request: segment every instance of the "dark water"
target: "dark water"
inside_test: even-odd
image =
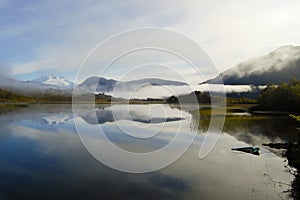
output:
[[[221,135],[203,133],[202,127],[195,128],[195,118],[187,111],[181,110],[164,105],[153,107],[149,105],[131,105],[129,112],[123,105],[116,105],[112,107],[97,107],[97,118],[93,117],[92,111],[85,107],[76,117],[79,126],[87,126],[86,132],[99,124],[110,140],[118,146],[129,151],[140,153],[149,152],[159,149],[168,144],[173,137],[180,122],[183,135],[177,145],[183,145],[187,139],[196,135],[195,140],[187,152],[175,162],[169,166],[154,172],[139,174],[124,173],[110,168],[96,160],[85,148],[80,140],[75,127],[71,105],[43,105],[13,110],[0,115],[0,199],[165,199],[290,199],[289,194],[290,186],[294,177],[291,173],[292,168],[287,166],[287,161],[281,156],[281,152],[262,146],[263,143],[288,141],[294,134],[288,123],[281,119],[279,123],[286,123],[284,133],[280,128],[276,128],[277,119],[263,121],[227,122]],[[199,150],[205,138],[208,144],[218,138],[218,142],[210,153],[203,159],[198,158]],[[231,151],[232,147],[248,146],[255,145],[262,149],[260,156],[238,152]],[[146,137],[150,130],[156,129],[160,133],[148,139],[138,139],[123,133],[124,129],[128,132],[140,137]]]

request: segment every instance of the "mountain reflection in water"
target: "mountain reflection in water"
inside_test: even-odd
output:
[[[73,117],[82,118],[82,122],[91,126],[99,125],[105,132],[112,142],[125,149],[140,152],[146,152],[158,149],[167,144],[173,137],[179,122],[183,128],[184,137],[191,137],[194,133],[198,133],[194,142],[189,150],[173,164],[159,171],[143,174],[132,174],[124,173],[111,169],[94,159],[83,146],[77,134],[73,119],[72,109],[70,105],[37,105],[10,111],[0,116],[0,199],[7,199],[149,199],[290,199],[288,192],[294,176],[286,170],[286,162],[279,153],[260,145],[264,143],[289,141],[289,137],[293,137],[293,131],[289,134],[281,134],[280,129],[276,129],[271,122],[230,122],[225,123],[224,132],[219,136],[212,133],[207,135],[207,142],[213,141],[213,137],[219,137],[218,142],[208,156],[201,160],[197,157],[205,136],[205,123],[193,118],[189,111],[182,110],[162,104],[165,113],[155,112],[148,116],[149,105],[132,105],[129,113],[120,105],[98,107],[95,112],[83,107],[81,113]],[[165,125],[159,134],[152,137],[147,140],[129,137],[119,129],[117,123],[129,129],[143,130],[145,135],[150,129]],[[261,157],[249,154],[238,154],[231,151],[232,146],[248,146],[255,145],[260,147],[262,151]],[[185,142],[183,137],[178,145]],[[200,123],[200,127],[196,126],[195,123]],[[286,131],[290,131],[287,125]],[[131,124],[136,123],[136,127]]]

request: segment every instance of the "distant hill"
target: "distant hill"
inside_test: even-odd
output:
[[[4,89],[13,92],[26,96],[35,97],[47,96],[50,95],[51,97],[56,96],[60,96],[69,97],[72,93],[74,83],[61,76],[43,76],[32,80],[26,81],[22,81],[16,80],[0,74],[0,89]],[[171,85],[178,86],[187,85],[186,83],[177,81],[166,80],[155,78],[148,78],[130,81],[124,81],[124,82],[111,79],[107,79],[103,77],[89,77],[79,85],[80,90],[84,93],[94,92],[103,93],[108,93],[114,91],[117,87],[118,91],[135,91],[138,89],[149,86],[158,86]]]
[[[14,91],[19,90],[25,91],[23,90],[28,87],[28,89],[34,90],[35,88],[39,88],[39,85],[36,83],[28,83],[23,81],[19,81],[8,77],[0,74],[0,88],[9,89]]]
[[[247,85],[245,84],[257,85],[278,84],[281,82],[287,82],[293,77],[300,79],[300,46],[282,46],[264,56],[253,58],[241,63],[226,71],[222,73],[217,77],[206,81],[205,83],[214,84],[220,84],[222,79],[225,85]]]
[[[0,87],[0,103],[22,103],[26,102],[27,103],[57,103],[61,102],[64,103],[68,102],[72,102],[72,94],[70,93],[61,93],[63,92],[58,93],[57,91],[54,92],[50,90],[47,90],[42,93],[30,93],[30,94],[26,96],[20,93],[15,92],[5,89],[1,89]],[[94,96],[95,98],[96,103],[110,103],[113,98],[112,96],[106,95],[102,93],[96,94],[90,93],[86,93],[81,95],[84,100],[89,95]],[[115,101],[119,100],[119,101],[124,99],[114,99]]]
[[[171,85],[178,86],[187,85],[187,84],[183,82],[167,80],[155,78],[147,78],[143,79],[137,80],[125,82],[122,83],[129,85],[134,84],[140,85],[141,84],[149,84],[153,86],[166,85]]]
[[[33,98],[26,96],[13,92],[3,89],[0,89],[0,102],[33,102]]]
[[[148,78],[130,81],[123,82],[112,79],[108,79],[101,77],[90,77],[84,81],[78,86],[82,88],[82,89],[90,91],[105,92],[112,92],[116,87],[124,89],[133,89],[137,87],[140,87],[144,85],[158,86],[161,85],[171,85],[178,86],[187,85],[187,84],[183,82],[167,80],[155,78]]]
[[[90,77],[88,78],[80,84],[79,85],[80,88],[84,90],[91,91],[105,92],[109,92],[113,90],[113,89],[117,83],[117,81],[112,79],[108,79],[101,77]]]

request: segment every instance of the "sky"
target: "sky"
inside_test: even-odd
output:
[[[46,1],[30,0],[26,1],[0,0],[0,73],[21,80],[29,80],[44,75],[62,75],[73,81],[81,64],[92,49],[101,42],[110,37],[123,31],[146,27],[157,27],[169,30],[173,30],[195,41],[206,53],[215,65],[218,71],[222,72],[237,64],[250,58],[263,55],[283,45],[292,45],[296,46],[300,44],[300,1],[296,0],[283,1],[279,0],[237,0],[217,1],[189,0],[185,1],[175,0],[161,0],[143,1],[137,0],[115,1],[104,0],[96,1],[85,0]],[[185,73],[185,78],[197,81],[193,72],[189,72],[184,64],[177,65],[178,73]],[[111,78],[120,78],[123,74],[110,74]],[[135,37],[128,37],[128,42],[135,42]],[[173,60],[164,60],[162,64],[169,63]],[[116,48],[123,44],[116,44],[112,48]]]

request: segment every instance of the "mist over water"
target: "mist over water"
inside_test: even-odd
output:
[[[119,89],[113,92],[108,92],[106,93],[115,97],[130,98],[136,98],[140,99],[153,98],[166,98],[175,95],[177,96],[187,94],[197,90],[203,92],[223,92],[230,93],[234,93],[251,92],[257,89],[263,89],[267,86],[259,86],[257,87],[249,85],[231,85],[209,84],[194,85],[172,86],[173,85],[165,86],[154,86],[149,84],[147,85],[139,86],[135,86],[134,91],[132,88],[128,89],[125,88]]]

